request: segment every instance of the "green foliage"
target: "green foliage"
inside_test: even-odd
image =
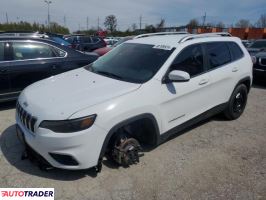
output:
[[[46,32],[50,32],[62,34],[69,34],[69,29],[58,24],[54,22],[51,23],[50,28],[42,24],[37,23],[35,22],[32,24],[28,22],[22,21],[21,21],[17,23],[16,22],[6,23],[0,24],[0,31],[33,31]]]

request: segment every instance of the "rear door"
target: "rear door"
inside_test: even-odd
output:
[[[11,43],[12,59],[10,62],[10,68],[9,68],[11,88],[13,92],[21,91],[27,86],[37,81],[48,77],[53,74],[53,70],[57,70],[59,63],[57,64],[54,59],[56,55],[52,48],[48,45],[44,43],[37,42],[19,41],[14,41]]]
[[[7,96],[6,95],[10,93],[10,84],[9,75],[9,71],[8,66],[9,68],[9,63],[6,61],[7,57],[7,53],[8,45],[10,45],[6,42],[2,41],[0,41],[0,100]]]
[[[80,37],[82,48],[83,46],[82,50],[84,51],[88,51],[89,52],[93,50],[93,43],[91,37]]]

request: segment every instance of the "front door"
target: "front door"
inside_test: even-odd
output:
[[[187,47],[183,50],[178,55],[172,64],[170,70],[179,70],[184,71],[190,74],[191,78],[188,82],[173,82],[166,84],[161,84],[161,97],[164,98],[161,105],[162,125],[163,133],[195,117],[200,114],[209,109],[209,102],[212,97],[208,95],[210,83],[210,78],[207,72],[206,74],[206,69],[202,45],[196,44]]]

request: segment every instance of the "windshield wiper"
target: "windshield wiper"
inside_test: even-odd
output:
[[[98,74],[104,75],[110,77],[114,77],[112,78],[123,80],[123,78],[121,76],[114,74],[110,72],[98,70],[94,70],[96,71],[92,71]]]

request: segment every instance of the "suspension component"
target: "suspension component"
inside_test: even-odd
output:
[[[125,135],[121,135],[123,136],[118,136],[115,141],[111,154],[112,158],[119,164],[125,167],[127,167],[130,165],[138,163],[139,161],[141,147],[138,141],[134,138],[129,138]]]

